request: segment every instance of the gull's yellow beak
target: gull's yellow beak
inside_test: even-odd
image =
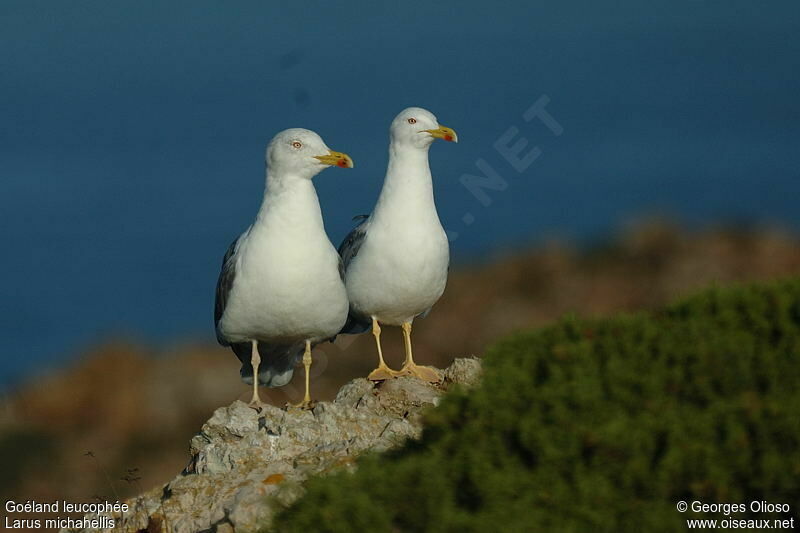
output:
[[[426,130],[422,130],[431,134],[435,138],[442,139],[446,141],[454,142],[458,143],[458,138],[456,132],[451,128],[439,125],[440,127],[436,129]]]
[[[351,158],[346,154],[341,152],[330,151],[327,155],[317,156],[313,156],[324,164],[332,166],[337,166],[343,168],[353,168],[354,164]]]

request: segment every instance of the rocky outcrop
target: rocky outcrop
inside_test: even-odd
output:
[[[426,409],[437,404],[442,394],[454,384],[469,386],[476,382],[480,373],[479,359],[456,359],[444,372],[444,383],[433,386],[408,376],[375,384],[365,379],[356,379],[343,387],[333,402],[322,402],[309,411],[266,406],[259,413],[239,401],[216,410],[191,442],[191,458],[185,470],[167,485],[159,487],[128,501],[131,510],[115,518],[115,531],[135,532],[143,530],[176,533],[206,531],[214,532],[251,531],[268,525],[277,509],[294,501],[302,492],[302,483],[307,477],[341,467],[350,468],[357,456],[367,451],[382,451],[399,445],[407,439],[420,437],[422,429],[421,413]]]

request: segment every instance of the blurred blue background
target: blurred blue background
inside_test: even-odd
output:
[[[0,4],[0,193],[2,249],[0,307],[3,336],[0,376],[6,384],[35,369],[56,365],[92,342],[120,333],[153,342],[213,336],[212,305],[220,259],[230,241],[249,224],[261,201],[264,145],[279,130],[300,125],[318,131],[332,148],[348,152],[356,162],[355,171],[327,170],[316,179],[329,235],[336,245],[352,226],[351,216],[372,210],[385,169],[388,124],[396,113],[410,104],[426,107],[460,134],[459,145],[436,143],[430,152],[440,216],[447,229],[458,234],[451,247],[462,263],[501,249],[531,244],[555,236],[586,242],[608,235],[626,221],[652,212],[669,214],[689,227],[733,220],[800,228],[800,8],[796,2],[563,2],[542,7],[531,2],[404,2],[392,7],[368,1],[338,4],[242,2],[50,2],[7,0]],[[496,139],[513,125],[543,154],[520,175],[492,148]],[[493,203],[485,208],[458,181],[464,173],[476,174],[476,159],[483,158],[510,184],[505,192],[489,191]],[[548,110],[565,129],[557,138],[539,122],[524,123],[520,115],[544,93],[551,99]]]

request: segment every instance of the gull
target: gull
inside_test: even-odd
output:
[[[369,374],[370,380],[381,380],[400,375],[412,375],[429,382],[441,381],[441,376],[434,368],[415,364],[411,344],[412,322],[417,317],[426,315],[441,296],[446,286],[449,263],[448,239],[437,214],[428,159],[429,148],[435,139],[457,142],[457,134],[450,128],[440,125],[432,113],[424,109],[413,107],[404,110],[393,120],[390,129],[389,162],[382,190],[374,210],[344,240],[338,249],[345,267],[345,282],[350,303],[349,317],[341,333],[360,334],[372,329],[378,354],[378,367]],[[380,341],[381,325],[402,326],[406,361],[399,372],[390,369],[384,361]]]
[[[331,151],[317,133],[295,127],[278,133],[266,148],[266,185],[262,204],[252,225],[230,245],[224,257],[217,285],[214,317],[218,343],[231,348],[242,363],[240,374],[244,382],[253,385],[252,407],[260,411],[262,405],[257,386],[280,387],[290,382],[296,364],[301,357],[305,368],[305,393],[303,401],[295,407],[311,408],[310,383],[311,351],[314,345],[335,337],[345,323],[348,312],[348,302],[343,281],[341,259],[325,233],[319,202],[311,179],[329,165],[352,169],[353,161],[344,153]]]

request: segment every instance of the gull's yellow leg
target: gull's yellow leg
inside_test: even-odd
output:
[[[258,350],[258,342],[255,340],[252,341],[251,362],[253,369],[253,395],[251,400],[249,406],[259,411],[260,411],[263,405],[258,392],[258,371],[261,360],[259,351]]]
[[[374,316],[372,319],[372,333],[375,339],[379,360],[379,366],[368,375],[368,379],[372,381],[379,381],[389,379],[396,376],[397,372],[389,368],[386,364],[383,358],[380,340],[381,329],[377,320]]]
[[[399,375],[412,375],[422,380],[433,383],[441,382],[443,378],[437,370],[428,366],[421,366],[414,363],[412,350],[411,339],[412,324],[411,321],[403,323],[402,328],[404,337],[405,353],[405,360],[403,368],[399,371]]]
[[[303,362],[305,370],[305,392],[303,401],[298,404],[291,406],[303,409],[311,409],[315,403],[311,400],[310,391],[310,369],[312,364],[311,343],[308,339],[305,344],[305,351],[303,357]]]

